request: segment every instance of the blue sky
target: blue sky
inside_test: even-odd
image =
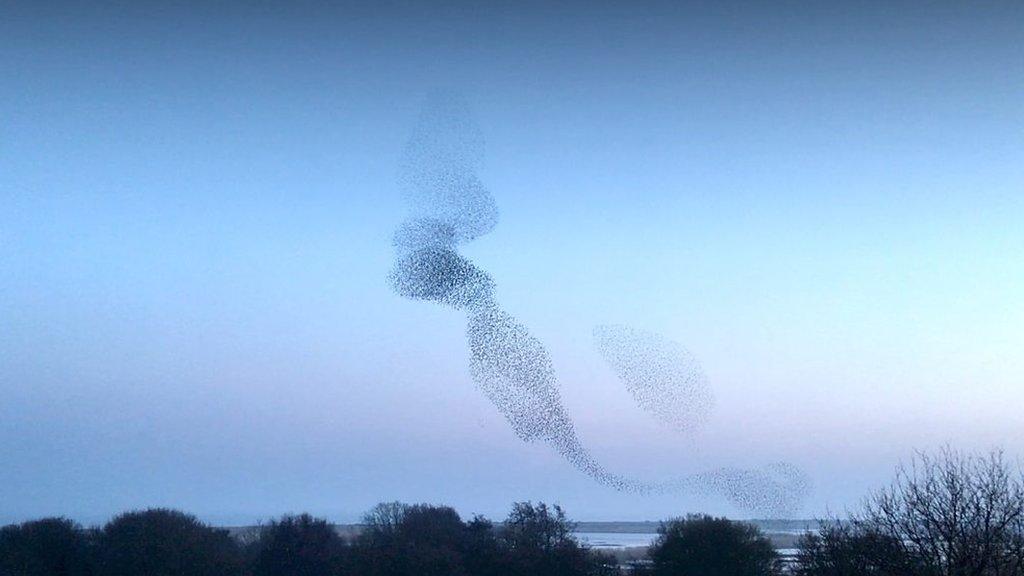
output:
[[[916,448],[1001,446],[1021,456],[1024,299],[1024,9],[1018,4],[783,3],[768,11],[756,3],[497,5],[392,3],[385,5],[177,6],[8,2],[0,7],[0,358],[0,522],[58,513],[93,522],[126,508],[156,505],[183,507],[215,522],[240,522],[301,509],[348,521],[380,500],[434,501],[500,517],[513,499],[555,500],[582,519],[659,518],[696,510],[737,514],[725,502],[681,496],[639,498],[595,485],[542,445],[522,445],[469,380],[463,318],[456,312],[399,298],[387,289],[391,233],[405,215],[395,179],[399,155],[426,93],[437,88],[458,90],[471,105],[488,144],[482,177],[502,210],[497,230],[464,248],[496,280],[501,303],[548,345],[579,434],[609,468],[655,480],[717,466],[792,460],[816,482],[807,515],[852,506]],[[719,401],[706,430],[695,438],[676,437],[641,412],[591,347],[591,327],[620,322],[670,336],[700,358]]]

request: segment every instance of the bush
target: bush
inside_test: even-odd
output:
[[[49,518],[0,528],[0,576],[86,576],[92,573],[90,552],[86,535],[76,523],[63,518]]]
[[[649,550],[654,576],[769,576],[779,573],[778,557],[770,541],[754,526],[725,519],[701,515],[691,515],[684,519],[675,520],[661,526],[658,538]]]
[[[242,573],[242,562],[238,547],[225,530],[211,528],[200,522],[193,516],[167,509],[153,509],[122,514],[105,526],[100,538],[98,552],[100,573],[105,576],[228,576]]]
[[[254,544],[253,565],[252,570],[253,576],[304,576],[308,575],[331,576],[344,573],[346,560],[346,543],[338,535],[334,528],[325,520],[314,518],[308,514],[297,516],[285,516],[281,520],[272,522],[261,530],[259,538]]]

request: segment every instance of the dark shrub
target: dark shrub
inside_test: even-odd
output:
[[[669,522],[660,528],[660,535],[649,551],[655,576],[769,576],[778,573],[778,557],[771,543],[753,526],[721,518],[699,515]]]
[[[105,526],[100,537],[98,555],[102,576],[229,576],[241,573],[242,564],[238,548],[225,530],[210,528],[190,515],[166,509],[152,509],[145,511],[131,512],[120,515]]]
[[[90,557],[86,535],[78,525],[69,520],[61,518],[49,518],[0,528],[0,576],[85,576],[91,574]]]
[[[306,514],[298,516],[287,516],[278,521],[272,522],[261,530],[259,540],[254,544],[255,550],[252,572],[254,576],[331,576],[344,573],[346,557],[346,544],[326,520],[318,519]]]

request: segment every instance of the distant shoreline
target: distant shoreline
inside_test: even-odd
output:
[[[817,520],[801,519],[803,520],[736,520],[755,526],[760,529],[776,549],[791,549],[797,547],[798,540],[806,532],[815,530],[820,526]],[[657,521],[592,521],[590,522],[576,522],[574,533],[601,534],[657,534],[661,523]],[[225,527],[233,538],[244,540],[254,537],[260,527],[259,525]],[[335,532],[346,538],[357,537],[366,525],[356,523],[354,524],[334,524]],[[629,545],[618,549],[638,553],[644,551],[648,547]],[[500,527],[502,523],[496,521],[495,526]]]
[[[660,521],[597,521],[593,522],[576,522],[576,532],[653,534],[657,533],[661,523]],[[802,533],[809,530],[816,530],[819,525],[818,521],[807,519],[777,520],[755,520],[737,520],[735,521],[754,525],[765,533],[782,532],[791,532]]]

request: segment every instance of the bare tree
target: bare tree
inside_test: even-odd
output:
[[[512,510],[504,525],[504,539],[514,548],[533,548],[549,551],[568,544],[577,544],[573,536],[575,524],[568,519],[563,509],[557,504],[551,507],[542,502],[535,505],[530,502],[518,502],[513,504]]]
[[[999,450],[984,456],[972,456],[947,448],[935,456],[919,453],[909,467],[900,467],[893,485],[870,497],[862,514],[854,518],[854,524],[863,530],[885,536],[902,547],[906,557],[912,560],[919,574],[946,576],[998,576],[1021,575],[1024,562],[1024,485],[1019,467],[1010,465]]]
[[[914,561],[910,558],[901,542],[890,536],[881,534],[849,522],[832,519],[822,521],[818,531],[803,535],[798,542],[799,551],[792,572],[797,576],[917,576],[920,571]]]
[[[382,535],[391,535],[395,534],[402,523],[410,506],[404,503],[395,501],[391,502],[380,503],[364,515],[363,520],[367,530],[371,532],[375,532]]]

